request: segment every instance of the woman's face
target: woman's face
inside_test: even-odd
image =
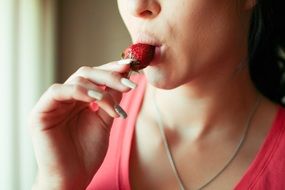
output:
[[[118,0],[118,4],[121,15],[130,33],[133,43],[146,43],[156,45],[156,50],[155,57],[150,66],[144,70],[149,82],[156,86],[161,88],[170,89],[192,81],[199,80],[211,79],[217,75],[224,75],[232,72],[241,59],[246,56],[247,48],[247,36],[250,14],[249,8],[247,8],[248,3],[240,0],[174,0],[170,1],[166,0]]]

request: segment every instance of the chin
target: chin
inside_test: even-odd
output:
[[[148,71],[144,71],[144,74],[148,82],[148,83],[157,88],[163,89],[166,90],[170,90],[178,87],[182,84],[179,81],[172,78],[168,75],[162,72],[156,72],[153,70],[146,70]]]

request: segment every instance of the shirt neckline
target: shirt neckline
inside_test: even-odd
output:
[[[270,130],[268,132],[255,157],[247,168],[243,175],[233,188],[236,189],[244,189],[248,189],[254,185],[266,167],[266,165],[270,160],[271,156],[276,148],[276,144],[277,144],[283,132],[279,132],[285,127],[282,128],[284,121],[282,118],[285,114],[285,109],[279,106],[274,119],[271,126]],[[139,102],[136,106],[137,111],[135,112],[134,119],[128,123],[127,127],[131,130],[127,131],[130,133],[131,137],[128,143],[127,150],[128,155],[126,155],[127,160],[126,165],[127,163],[127,170],[125,174],[127,181],[125,185],[127,185],[128,189],[131,189],[130,180],[129,173],[130,175],[130,155],[134,137],[135,126],[135,122],[138,116],[141,105],[143,100],[143,96],[145,92],[146,84],[146,80],[143,75],[140,80],[142,87],[139,94],[142,95]]]
[[[251,189],[256,183],[259,178],[265,170],[273,155],[275,151],[278,146],[278,143],[284,131],[284,119],[283,119],[285,112],[284,108],[280,106],[279,106],[274,119],[271,126],[270,130],[268,132],[255,157],[248,167],[244,174],[234,187],[234,189]]]

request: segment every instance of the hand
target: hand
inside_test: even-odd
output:
[[[46,189],[85,189],[100,166],[105,156],[108,146],[108,139],[113,119],[121,115],[113,108],[121,101],[122,93],[128,91],[136,85],[124,77],[129,70],[129,64],[119,64],[115,62],[110,63],[99,67],[82,67],[72,75],[68,79],[64,84],[54,84],[44,93],[31,112],[30,121],[30,129],[35,153],[38,166],[38,174],[35,188]],[[90,106],[95,100],[99,108],[96,112]],[[104,90],[102,86],[106,87]]]

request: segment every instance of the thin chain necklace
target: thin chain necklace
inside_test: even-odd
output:
[[[249,129],[251,125],[251,122],[254,116],[261,101],[261,99],[259,95],[258,95],[254,104],[250,112],[246,121],[243,133],[240,140],[237,145],[228,161],[225,164],[216,174],[209,179],[203,184],[198,187],[197,190],[201,190],[204,188],[216,179],[220,174],[224,172],[227,167],[231,164],[238,154],[247,136]],[[157,104],[155,100],[155,95],[153,91],[151,89],[153,104],[156,111],[156,117],[159,129],[162,137],[162,141],[171,167],[177,181],[179,185],[179,189],[182,190],[186,190],[186,188],[185,184],[184,184],[180,174],[177,169],[175,161],[169,147],[167,139],[163,127],[164,126],[163,122],[162,115]]]

